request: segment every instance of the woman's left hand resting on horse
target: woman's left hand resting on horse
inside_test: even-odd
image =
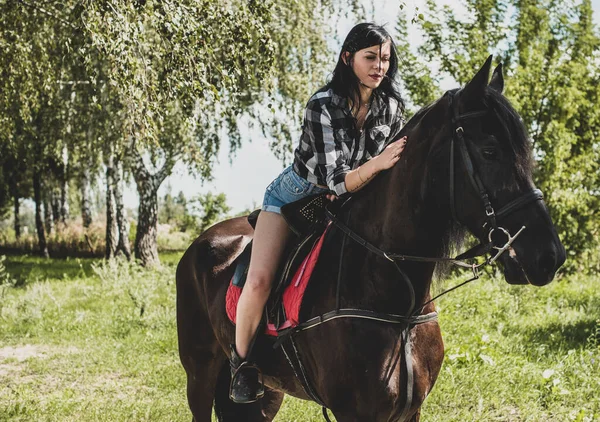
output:
[[[388,169],[395,165],[399,159],[406,144],[407,139],[406,135],[398,140],[388,145],[381,154],[373,158],[357,168],[347,173],[345,179],[346,189],[350,192],[356,192],[366,185],[373,177],[381,171]]]

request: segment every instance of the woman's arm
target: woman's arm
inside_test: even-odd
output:
[[[348,172],[345,177],[345,183],[347,191],[351,192],[355,192],[359,190],[371,181],[380,171],[391,168],[398,161],[406,143],[406,136],[386,146],[387,147],[383,152],[357,168]]]

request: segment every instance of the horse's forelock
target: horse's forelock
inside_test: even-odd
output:
[[[493,89],[487,88],[484,98],[484,104],[488,109],[494,113],[504,132],[504,138],[508,140],[508,145],[515,161],[515,166],[517,173],[518,179],[523,180],[529,179],[532,172],[531,147],[525,126],[520,116],[505,96]]]

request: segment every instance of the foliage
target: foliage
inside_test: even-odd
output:
[[[159,201],[159,215],[158,217],[159,223],[181,226],[179,222],[184,219],[187,212],[187,200],[181,190],[177,196],[173,197],[171,191],[171,187],[169,184],[166,195]]]
[[[75,178],[78,186],[86,182],[85,172],[97,178],[102,160],[107,164],[114,152],[116,161],[125,161],[126,172],[134,175],[143,205],[152,211],[157,187],[171,171],[176,161],[182,160],[194,174],[204,179],[210,179],[215,158],[223,142],[228,139],[233,151],[239,146],[242,138],[238,125],[240,116],[249,115],[273,140],[273,148],[281,157],[290,153],[292,142],[289,128],[297,126],[302,106],[312,91],[324,82],[326,68],[323,64],[332,57],[327,42],[333,27],[324,23],[337,16],[359,11],[358,0],[339,2],[334,0],[293,2],[274,0],[266,2],[236,0],[225,2],[210,0],[163,1],[149,0],[131,2],[126,0],[45,2],[20,1],[0,1],[0,58],[2,62],[0,85],[0,148],[3,179],[17,181],[13,191],[23,198],[31,196],[31,186],[22,181],[32,179],[32,174],[44,174],[45,192],[49,191],[53,183],[65,184],[69,178]],[[143,233],[148,230],[151,212],[140,212],[138,226]],[[4,209],[10,197],[3,190],[0,194],[0,209]]]
[[[170,225],[181,232],[190,232],[198,234],[217,222],[223,220],[232,209],[226,202],[226,195],[223,193],[218,194],[208,193],[198,195],[188,200],[181,190],[176,197],[171,196],[170,188],[159,203],[159,222]]]
[[[0,286],[8,285],[12,285],[14,284],[13,279],[9,273],[7,271],[4,263],[6,259],[6,256],[2,255],[0,255]]]
[[[424,19],[414,21],[425,38],[418,48],[420,56],[440,70],[432,76],[414,64],[400,67],[400,74],[415,105],[422,106],[431,99],[427,94],[435,91],[441,79],[450,77],[462,84],[466,83],[489,54],[493,53],[503,63],[507,89],[505,93],[522,117],[534,144],[535,182],[546,194],[545,200],[569,254],[567,270],[592,272],[600,266],[598,225],[600,208],[600,136],[600,65],[600,32],[592,23],[592,8],[589,0],[580,0],[573,8],[571,2],[550,0],[540,1],[466,0],[464,18],[448,6],[439,7],[434,1],[428,0]],[[405,16],[399,16],[398,31],[405,34],[407,26]],[[408,46],[401,42],[400,51],[412,60]]]
[[[201,207],[200,215],[199,230],[201,232],[221,220],[230,212],[231,208],[226,203],[226,195],[222,193],[216,195],[210,192],[203,195],[199,195],[195,200]]]

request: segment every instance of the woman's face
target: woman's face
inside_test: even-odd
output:
[[[383,79],[389,68],[390,62],[390,56],[391,42],[388,41],[381,45],[376,45],[362,49],[356,52],[351,63],[354,72],[363,86],[373,89],[377,88]],[[345,53],[344,61],[347,62],[349,54]]]

